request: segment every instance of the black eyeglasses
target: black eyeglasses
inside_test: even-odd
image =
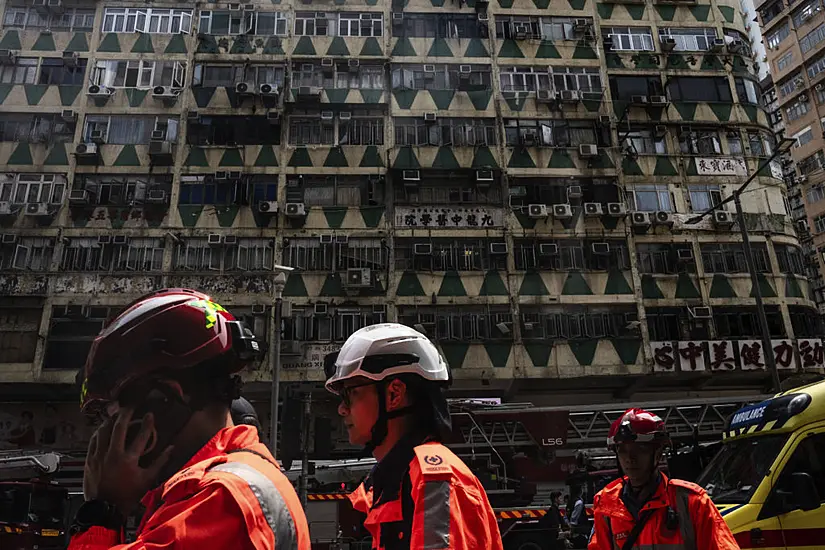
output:
[[[339,396],[342,402],[348,409],[351,405],[351,398],[350,394],[351,390],[367,386],[371,386],[377,384],[377,381],[371,381],[366,383],[355,385],[343,387],[341,388]]]

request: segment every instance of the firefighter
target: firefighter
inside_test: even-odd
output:
[[[244,425],[254,426],[260,440],[263,441],[261,425],[256,411],[254,407],[245,397],[240,397],[232,401],[230,408],[230,412],[233,424],[237,426]]]
[[[654,547],[683,548],[687,550],[738,550],[739,547],[725,522],[704,489],[693,483],[669,478],[659,471],[658,466],[669,440],[664,423],[657,415],[642,409],[629,409],[611,425],[607,441],[608,447],[616,452],[623,477],[608,484],[594,499],[594,526],[588,548],[592,550],[606,550]]]
[[[350,498],[354,508],[367,514],[365,526],[372,536],[372,547],[377,550],[413,549],[502,550],[502,544],[495,516],[481,484],[466,465],[441,443],[451,431],[451,421],[443,389],[451,382],[448,367],[436,348],[424,335],[404,325],[389,323],[365,327],[352,334],[338,353],[328,356],[325,365],[328,377],[326,388],[341,398],[338,411],[347,429],[350,443],[366,447],[377,460],[376,466]]]
[[[112,321],[94,340],[83,372],[81,396],[82,412],[102,422],[90,440],[83,481],[85,501],[75,516],[69,550],[184,548],[228,548],[248,550],[310,550],[307,522],[297,495],[252,426],[234,426],[230,416],[230,402],[239,396],[240,379],[237,373],[259,354],[259,346],[251,332],[207,295],[187,289],[166,289],[139,299]],[[135,542],[121,547],[124,521],[140,501],[146,508]]]

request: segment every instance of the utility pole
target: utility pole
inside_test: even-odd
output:
[[[281,334],[283,299],[283,292],[287,278],[286,274],[294,268],[276,265],[275,268],[278,272],[273,281],[273,286],[275,298],[272,308],[269,340],[272,344],[269,350],[268,358],[272,377],[271,387],[270,432],[270,449],[274,458],[278,458],[278,442],[279,412],[281,357]]]
[[[301,503],[305,510],[307,506],[307,490],[309,470],[309,445],[310,433],[311,411],[311,393],[307,392],[302,396],[303,408],[302,431],[302,459],[301,474],[299,484],[299,495]]]

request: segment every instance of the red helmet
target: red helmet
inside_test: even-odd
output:
[[[657,442],[664,445],[669,439],[664,421],[657,415],[643,409],[630,408],[622,416],[612,423],[607,440],[608,448],[615,448],[618,444],[626,442]]]
[[[257,355],[259,347],[253,335],[225,309],[211,300],[208,295],[190,289],[164,289],[138,299],[103,329],[93,342],[84,368],[81,395],[81,407],[84,412],[89,412],[93,404],[112,401],[128,383],[158,371],[190,368],[223,355],[227,355],[227,374],[239,371]]]

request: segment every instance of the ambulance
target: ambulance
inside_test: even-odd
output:
[[[825,549],[825,381],[779,393],[770,399],[740,409],[727,421],[722,448],[696,481],[707,490],[734,534],[741,549]]]

